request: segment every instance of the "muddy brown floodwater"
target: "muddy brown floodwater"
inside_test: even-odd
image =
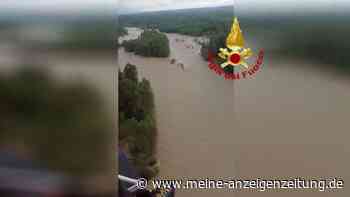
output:
[[[260,178],[337,177],[349,181],[350,151],[349,135],[350,97],[350,81],[337,75],[319,71],[317,65],[303,60],[286,59],[267,54],[262,68],[252,79],[237,81],[228,81],[212,73],[199,55],[200,46],[194,42],[195,38],[176,34],[167,34],[170,41],[171,53],[170,58],[146,58],[125,52],[122,47],[119,51],[119,66],[123,67],[128,63],[137,65],[140,75],[150,80],[154,91],[159,133],[158,140],[158,156],[160,160],[160,176],[166,178],[195,179],[204,178]],[[236,192],[232,190],[178,190],[177,197],[246,196],[295,196],[296,192]],[[297,196],[328,196],[329,193],[313,192],[298,192]],[[136,28],[127,28],[133,38],[140,34],[140,30]],[[332,196],[348,196],[349,192],[344,189],[332,194]],[[172,58],[184,65],[184,70],[171,62]]]

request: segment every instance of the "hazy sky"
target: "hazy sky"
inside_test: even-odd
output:
[[[290,10],[300,10],[304,11],[313,10],[323,10],[332,9],[336,6],[344,10],[349,8],[350,2],[349,0],[275,0],[0,0],[0,10],[10,10],[35,12],[54,13],[58,12],[61,13],[72,12],[76,13],[95,10],[117,12],[117,10],[122,11],[144,11],[161,10],[185,8],[218,6],[223,5],[229,5],[235,3],[238,10],[248,11],[252,12],[256,11],[261,12],[270,12]]]
[[[141,11],[165,10],[170,9],[188,8],[195,7],[204,7],[235,4],[237,9],[242,11],[249,12],[270,12],[301,11],[322,11],[326,10],[334,9],[336,4],[338,4],[338,7],[343,7],[344,4],[349,5],[349,0],[285,0],[119,0],[119,8],[122,12],[126,10]]]
[[[119,6],[118,6],[122,13],[124,10],[143,11],[164,10],[173,9],[189,8],[200,7],[208,7],[224,5],[231,5],[233,4],[233,0],[119,0]]]

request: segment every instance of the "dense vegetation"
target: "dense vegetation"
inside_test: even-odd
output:
[[[138,74],[136,66],[129,64],[125,66],[124,71],[119,71],[119,141],[127,150],[132,162],[137,168],[141,175],[148,178],[154,177],[158,173],[157,162],[155,156],[156,137],[157,133],[154,108],[154,99],[150,83],[147,79],[138,80]]]
[[[227,7],[211,8],[192,9],[169,11],[153,12],[122,16],[120,18],[121,24],[128,26],[136,26],[146,28],[156,28],[163,32],[177,33],[195,36],[206,36],[210,39],[209,43],[202,43],[201,55],[207,60],[209,50],[216,54],[219,48],[224,46],[225,44],[226,37],[230,29],[230,25],[232,24],[233,10],[232,6]]]
[[[168,57],[170,53],[169,42],[169,41],[166,35],[159,32],[155,30],[145,30],[140,36],[138,39],[126,41],[123,42],[123,46],[124,46],[127,52],[135,52],[135,54],[147,57]]]
[[[263,46],[266,50],[281,55],[308,59],[328,64],[335,65],[341,71],[350,71],[350,61],[347,57],[347,53],[350,49],[350,40],[347,38],[350,33],[350,29],[347,25],[349,16],[345,14],[330,13],[300,14],[298,16],[285,14],[286,15],[245,15],[241,12],[239,19],[246,38],[254,38],[263,42],[267,46]],[[205,8],[169,11],[143,13],[131,15],[125,15],[120,17],[122,24],[130,26],[147,27],[159,28],[160,31],[178,33],[196,36],[207,36],[210,40],[209,44],[205,44],[202,50],[202,57],[207,58],[208,49],[216,53],[218,48],[223,46],[228,31],[232,22],[233,10],[233,6],[228,7],[210,8]],[[279,46],[275,47],[268,48],[273,45]]]
[[[0,122],[0,148],[9,144],[25,147],[26,152],[32,153],[36,157],[32,158],[28,157],[44,168],[71,176],[84,176],[94,174],[102,170],[103,172],[108,171],[107,165],[110,161],[110,157],[107,153],[112,143],[110,136],[112,126],[112,122],[105,110],[105,107],[101,98],[96,90],[80,82],[78,83],[73,82],[63,84],[54,80],[48,71],[31,68],[26,64],[26,68],[21,69],[9,75],[5,74],[0,74],[0,101],[1,105],[0,110],[1,117]]]
[[[123,26],[134,26],[146,28],[155,28],[160,30],[161,32],[176,33],[198,36],[210,33],[215,33],[220,31],[229,25],[232,21],[233,7],[232,6],[228,7],[212,8],[188,9],[184,10],[164,11],[145,13],[130,15],[124,15],[120,16],[120,21]]]
[[[226,31],[221,31],[216,34],[210,35],[209,38],[209,42],[207,43],[202,43],[201,53],[202,57],[206,60],[208,59],[208,55],[209,51],[213,54],[218,54],[219,52],[219,48],[221,48],[226,45],[225,41],[228,34],[228,33],[227,29]]]

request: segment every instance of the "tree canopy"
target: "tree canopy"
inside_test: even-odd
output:
[[[350,31],[349,26],[343,25],[347,23],[348,14],[331,15],[323,13],[304,13],[297,16],[293,14],[269,15],[252,15],[241,13],[237,15],[234,13],[232,5],[227,7],[202,8],[153,12],[149,12],[120,16],[120,24],[127,26],[132,26],[144,28],[158,28],[161,32],[174,33],[196,36],[207,36],[211,41],[202,48],[202,57],[207,58],[208,49],[216,52],[220,43],[224,42],[223,34],[229,31],[234,16],[238,16],[244,33],[265,43],[270,43],[264,46],[265,50],[285,55],[309,59],[330,64],[335,64],[340,71],[350,71],[349,60],[347,57],[347,51],[349,51],[350,41],[347,37]],[[278,42],[278,48],[274,48],[268,49],[269,45],[273,46],[275,42]]]
[[[135,54],[147,57],[168,57],[170,54],[169,41],[166,35],[155,30],[145,30],[140,36],[138,39],[126,41],[123,42],[123,46],[124,46],[127,52],[135,52]]]
[[[123,71],[119,71],[119,138],[120,142],[128,147],[128,152],[132,162],[136,167],[141,175],[148,178],[156,176],[158,172],[158,168],[154,166],[156,162],[155,154],[156,138],[157,132],[154,111],[154,98],[150,82],[146,79],[138,80],[138,75],[136,65],[127,64]]]
[[[232,22],[233,6],[226,6],[228,7],[210,8],[201,8],[180,10],[168,11],[153,12],[137,14],[129,15],[124,15],[120,16],[120,21],[122,25],[129,26],[134,26],[146,28],[153,28],[158,29],[162,32],[173,33],[177,33],[195,36],[199,36],[204,35],[215,33],[219,31]]]

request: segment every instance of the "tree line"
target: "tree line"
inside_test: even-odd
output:
[[[157,132],[154,105],[154,98],[150,82],[146,79],[138,80],[138,72],[136,66],[131,64],[127,64],[123,71],[119,71],[118,75],[119,79],[119,101],[118,105],[119,109],[119,141],[125,148],[128,155],[129,155],[132,162],[143,177],[152,178],[158,174],[157,161],[155,155],[156,149],[155,151]]]
[[[207,59],[209,50],[216,54],[219,48],[225,46],[225,41],[231,25],[232,21],[233,6],[225,6],[227,7],[209,8],[190,9],[182,10],[177,10],[169,12],[162,11],[121,16],[120,21],[122,25],[142,27],[143,28],[151,28],[158,29],[162,32],[172,33],[176,33],[194,36],[205,36],[209,38],[209,43],[202,43],[202,47],[201,54],[205,60]],[[131,41],[125,44],[127,51],[133,51],[137,41]]]
[[[251,37],[267,41],[278,42],[280,47],[277,49],[267,49],[271,52],[294,57],[310,59],[316,61],[335,65],[338,70],[349,72],[350,68],[349,64],[350,60],[347,56],[350,46],[348,36],[350,32],[350,28],[345,25],[350,14],[331,15],[320,13],[306,13],[297,16],[289,14],[259,16],[245,15],[243,13],[238,16],[245,32]],[[219,47],[223,47],[228,32],[232,23],[232,19],[235,14],[232,6],[216,8],[203,8],[179,10],[168,11],[152,12],[120,16],[120,21],[122,25],[133,26],[147,28],[157,28],[162,32],[173,33],[177,33],[194,36],[206,36],[211,42],[203,45],[202,55],[206,60],[208,51],[210,50],[216,53]]]
[[[144,13],[129,15],[124,15],[120,16],[120,24],[127,26],[135,26],[145,28],[154,28],[158,29],[162,32],[173,33],[178,33],[188,35],[196,36],[200,36],[214,33],[218,32],[224,28],[228,24],[232,22],[233,6],[226,6],[228,7],[210,8],[204,8],[190,9],[169,11],[165,11]]]

